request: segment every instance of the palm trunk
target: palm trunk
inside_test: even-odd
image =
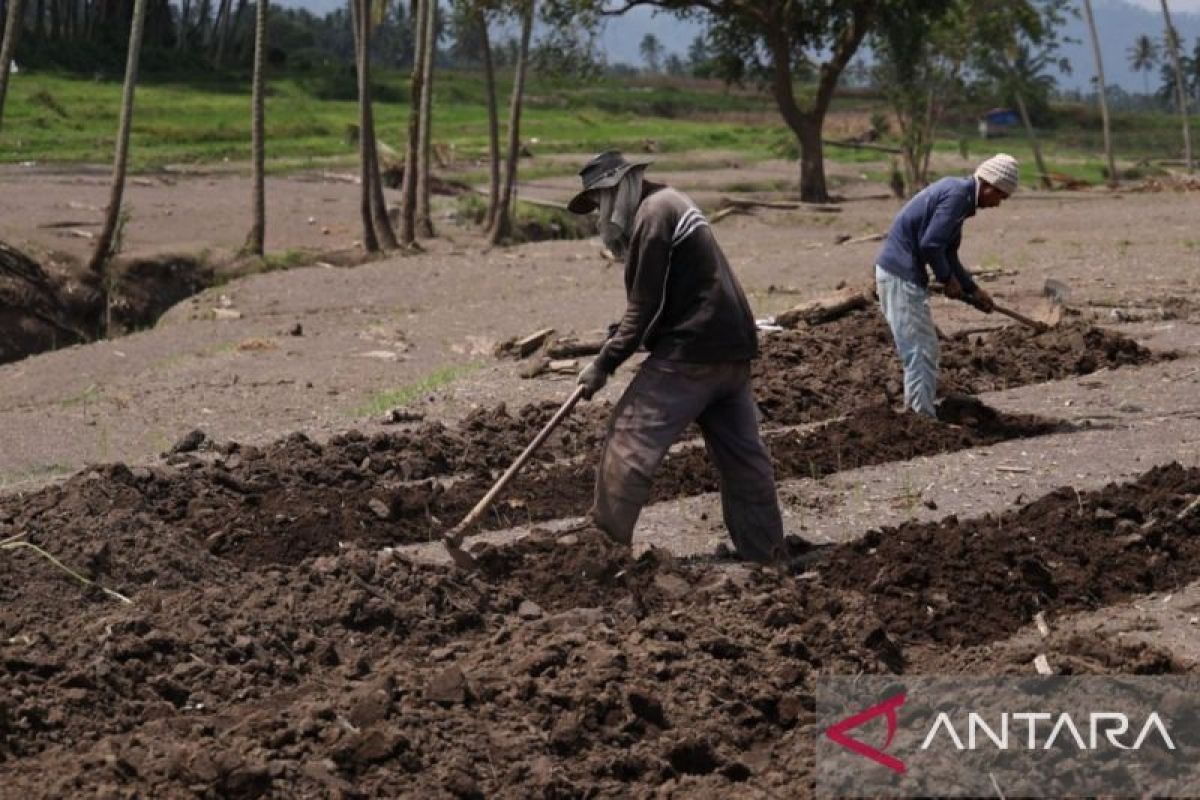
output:
[[[199,4],[197,10],[197,16],[198,46],[201,48],[207,48],[210,41],[211,31],[210,23],[211,11],[211,0],[199,0]]]
[[[492,228],[489,232],[489,243],[495,245],[510,237],[515,199],[520,145],[520,120],[523,102],[523,95],[529,47],[535,11],[535,0],[526,0],[523,12],[521,39],[515,67],[514,82],[511,97],[504,185],[501,193],[499,206]]]
[[[1014,89],[1014,94],[1020,115],[1033,152],[1042,188],[1051,189],[1052,185],[1036,133],[1032,124],[1022,93],[1019,89]]]
[[[367,122],[368,152],[370,159],[369,171],[371,182],[371,210],[375,231],[384,250],[393,250],[399,247],[397,239],[388,214],[383,188],[378,152],[378,144],[373,115],[373,97],[368,87]]]
[[[425,28],[422,34],[423,40],[421,111],[419,129],[419,157],[417,179],[417,190],[416,226],[419,235],[428,238],[435,236],[432,222],[430,206],[431,184],[431,129],[434,56],[436,47],[435,32],[436,26],[437,4],[435,0],[431,0],[425,21]]]
[[[191,4],[190,0],[182,0],[180,12],[180,18],[176,46],[177,51],[182,52],[186,49],[187,35],[189,22],[191,11]]]
[[[216,21],[214,25],[213,62],[215,66],[220,67],[222,63],[232,15],[232,0],[221,0]]]
[[[268,0],[256,0],[255,42],[252,99],[252,225],[243,248],[245,252],[260,256],[264,255],[265,224],[265,44]]]
[[[481,6],[476,6],[476,12],[480,35],[488,112],[488,123],[489,167],[490,173],[488,206],[484,222],[484,230],[490,230],[498,207],[501,184],[498,110],[495,75],[486,15]]]
[[[359,102],[360,196],[360,211],[363,228],[363,247],[369,254],[379,251],[380,247],[373,223],[371,193],[372,195],[371,145],[367,131],[370,119],[369,102],[369,78],[366,66],[369,60],[370,33],[370,15],[369,0],[351,0],[352,12],[352,25],[355,32],[355,44]]]
[[[128,154],[141,45],[142,41],[147,0],[134,0],[133,15],[127,55],[127,59],[110,197],[102,230],[96,241],[96,245],[88,265],[89,271],[102,275],[111,256],[112,247],[120,220],[123,192],[128,166]]]
[[[410,101],[401,202],[399,239],[402,246],[411,247],[416,241],[417,184],[417,176],[420,140],[420,126],[424,49],[424,29],[426,17],[431,0],[413,0],[414,11],[414,60],[410,88]]]
[[[387,212],[378,155],[378,144],[373,112],[373,96],[371,86],[371,61],[370,48],[373,25],[373,14],[370,0],[363,0],[363,23],[364,27],[360,28],[359,39],[364,42],[362,72],[364,82],[365,100],[364,104],[365,118],[361,120],[360,136],[364,140],[368,162],[365,179],[369,181],[369,201],[374,233],[383,250],[394,250],[399,246]]]
[[[229,41],[227,43],[227,48],[231,49],[235,54],[235,61],[244,53],[243,46],[244,40],[243,31],[245,27],[244,19],[246,15],[246,8],[249,0],[239,0],[236,11],[231,18]]]
[[[1178,38],[1170,16],[1167,0],[1161,0],[1162,8],[1166,30],[1166,43],[1171,55],[1176,81],[1177,106],[1181,117],[1184,143],[1184,158],[1187,172],[1192,174],[1193,164],[1188,107],[1188,96],[1186,91],[1183,70],[1178,49]]]
[[[1096,67],[1096,71],[1098,83],[1098,98],[1101,112],[1105,155],[1108,172],[1108,178],[1107,183],[1110,188],[1115,188],[1118,184],[1118,180],[1112,146],[1110,124],[1106,95],[1106,85],[1099,41],[1092,8],[1091,0],[1082,0],[1089,29]]]
[[[23,23],[24,0],[8,0],[7,13],[2,45],[0,45],[0,127],[2,127],[3,114],[11,68],[18,39]]]

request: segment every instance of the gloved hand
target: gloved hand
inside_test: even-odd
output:
[[[964,296],[964,292],[961,284],[956,277],[951,276],[949,280],[944,283],[944,293],[947,298],[957,300],[961,300]]]
[[[596,361],[593,361],[579,373],[577,384],[586,388],[583,394],[584,398],[590,400],[607,382],[609,375],[600,368]]]
[[[973,294],[966,296],[966,301],[976,308],[985,313],[991,313],[995,308],[994,302],[990,295],[982,287],[977,287]]]

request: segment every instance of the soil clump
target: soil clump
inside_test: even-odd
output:
[[[818,673],[1029,672],[1027,649],[1007,640],[1039,610],[1055,629],[1054,660],[1066,670],[1165,673],[1186,669],[1154,649],[1069,632],[1066,615],[1200,577],[1200,514],[1179,515],[1200,489],[1200,471],[1169,466],[1092,494],[1060,490],[1000,518],[901,526],[823,552],[797,575],[714,559],[682,561],[655,549],[637,557],[590,528],[482,548],[477,574],[410,562],[394,554],[355,547],[290,565],[245,564],[215,557],[183,529],[145,515],[119,518],[98,509],[88,525],[52,525],[56,509],[34,499],[20,522],[5,511],[2,537],[18,532],[134,599],[131,607],[77,587],[31,552],[5,552],[0,561],[0,771],[9,790],[31,798],[82,794],[217,797],[639,795],[672,790],[692,796],[727,796],[747,787],[778,793],[812,785],[813,689]],[[91,499],[129,492],[123,472],[95,471]]]
[[[117,464],[84,473],[30,495],[0,498],[0,519],[11,518],[19,530],[36,520],[75,529],[96,519],[129,520],[145,516],[187,532],[214,554],[246,564],[293,563],[315,555],[332,554],[349,542],[372,548],[434,540],[463,518],[554,411],[554,403],[529,405],[512,415],[502,406],[473,413],[454,428],[431,422],[393,433],[368,436],[353,431],[321,444],[299,433],[264,447],[211,443],[198,430],[186,435],[159,466],[132,468]],[[999,415],[979,427],[952,426],[880,406],[862,409],[810,431],[776,431],[766,435],[779,479],[816,478],[845,469],[986,445],[1013,438],[1035,436],[1067,429],[1060,423],[1036,418]],[[589,405],[567,421],[499,499],[481,525],[485,528],[499,528],[582,515],[590,508],[605,408]],[[689,446],[670,453],[655,479],[652,499],[657,502],[719,490],[719,480],[702,446]]]
[[[761,339],[761,356],[754,364],[755,391],[765,418],[772,423],[786,425],[817,421],[848,412],[857,407],[899,402],[903,396],[902,373],[889,330],[881,314],[874,308],[854,312],[828,324],[771,333]],[[1151,363],[1171,355],[1155,353],[1119,334],[1074,321],[1038,334],[1014,325],[985,334],[956,335],[941,340],[939,392],[972,395],[1087,374],[1100,370]]]

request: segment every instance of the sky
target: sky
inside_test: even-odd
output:
[[[1173,13],[1177,11],[1182,12],[1200,13],[1200,0],[1168,0],[1169,9]],[[1158,12],[1162,9],[1158,0],[1130,0],[1131,4]]]
[[[1129,66],[1126,53],[1134,38],[1141,33],[1161,39],[1162,31],[1160,0],[1093,0],[1105,63],[1106,79],[1111,84],[1118,84],[1130,91],[1143,91],[1144,76],[1135,74]],[[662,43],[666,54],[675,53],[684,56],[691,41],[703,29],[699,23],[679,20],[672,15],[654,13],[652,9],[640,6],[621,17],[610,19],[600,42],[609,63],[643,64],[639,46],[644,34],[653,33]],[[1063,53],[1073,64],[1072,74],[1057,76],[1061,87],[1066,89],[1087,88],[1093,74],[1094,64],[1085,26],[1078,20],[1070,22],[1066,34],[1079,42],[1064,46]],[[1167,0],[1176,25],[1187,50],[1200,36],[1200,0]],[[276,0],[281,6],[306,7],[318,14],[346,5],[344,0]],[[1152,75],[1150,79],[1152,88],[1158,76]]]

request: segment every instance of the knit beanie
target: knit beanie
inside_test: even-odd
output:
[[[1019,177],[1017,160],[1009,154],[1000,153],[988,159],[979,165],[974,174],[976,178],[983,180],[1007,195],[1012,195],[1017,189]]]

